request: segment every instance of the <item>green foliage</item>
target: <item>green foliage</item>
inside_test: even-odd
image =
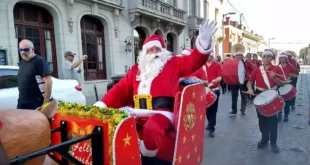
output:
[[[299,57],[297,58],[301,59],[305,60],[305,59],[308,54],[308,47],[303,47],[305,48],[300,49],[299,53]]]

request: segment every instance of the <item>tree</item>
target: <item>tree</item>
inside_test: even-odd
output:
[[[299,55],[299,59],[304,59],[302,60],[306,63],[308,63],[308,58],[307,60],[308,52],[308,48],[310,47],[305,46],[307,47],[305,47],[301,49],[300,48]]]

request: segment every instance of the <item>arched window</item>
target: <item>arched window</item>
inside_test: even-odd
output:
[[[84,62],[84,70],[85,80],[107,79],[106,70],[105,47],[104,32],[104,28],[101,22],[101,21],[94,17],[85,15],[87,16],[82,16],[81,23],[82,40],[83,52],[84,54],[88,55],[88,59]]]
[[[53,18],[49,12],[45,9],[41,7],[35,5],[24,3],[17,3],[14,7],[14,20],[16,32],[16,36],[18,39],[18,43],[23,39],[27,39],[31,40],[34,44],[35,52],[36,54],[41,56],[46,59],[50,67],[53,77],[57,77],[58,73],[57,70],[57,61],[55,44]],[[19,59],[21,60],[20,54]]]

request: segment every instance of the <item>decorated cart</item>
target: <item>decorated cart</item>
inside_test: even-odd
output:
[[[51,132],[47,135],[51,140],[51,145],[38,149],[21,153],[11,150],[13,145],[9,145],[10,141],[8,139],[4,139],[3,147],[10,164],[22,165],[21,164],[37,165],[39,161],[34,164],[31,160],[40,158],[42,164],[55,164],[68,165],[70,164],[83,165],[141,165],[138,133],[136,128],[135,117],[130,116],[127,112],[122,111],[118,109],[101,109],[96,107],[60,102],[58,102],[58,110],[51,123]],[[174,130],[168,133],[164,141],[166,143],[175,143],[175,147],[171,149],[172,155],[171,159],[174,165],[198,165],[202,164],[203,156],[205,116],[205,108],[207,104],[205,100],[206,95],[205,88],[202,84],[197,85],[192,85],[185,87],[183,91],[177,94],[175,98],[174,113]],[[7,118],[3,117],[0,111],[0,123],[2,120],[2,128],[0,126],[0,139],[3,140],[1,130],[14,122],[6,123]],[[1,159],[1,146],[0,148],[0,164],[5,165],[5,159]],[[34,113],[41,113],[35,110]],[[45,159],[41,159],[46,154]],[[19,146],[13,146],[18,148]]]

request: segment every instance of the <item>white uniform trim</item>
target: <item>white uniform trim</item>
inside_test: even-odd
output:
[[[138,88],[137,94],[139,95],[140,94],[151,94],[151,87],[153,79],[150,79],[146,80],[140,81]]]
[[[267,76],[266,72],[263,66],[264,65],[260,66],[260,70],[262,74],[262,76],[266,85],[268,89],[271,89],[270,83]]]
[[[185,50],[182,51],[182,55],[190,55],[191,53],[191,52],[185,49]]]
[[[285,79],[286,81],[287,79],[285,75],[285,73],[281,64],[279,65],[282,71],[283,75]]]
[[[150,150],[146,149],[145,145],[143,140],[141,140],[140,145],[141,154],[144,156],[149,157],[153,157],[157,154],[158,150],[159,149],[154,150]]]
[[[155,41],[150,41],[144,44],[143,46],[143,50],[145,50],[149,48],[151,48],[155,46],[161,48],[162,48],[161,42],[157,41],[159,40],[153,40]]]

